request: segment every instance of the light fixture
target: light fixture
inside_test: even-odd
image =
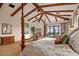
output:
[[[10,4],[9,3],[9,7],[14,8],[15,6],[16,5]]]

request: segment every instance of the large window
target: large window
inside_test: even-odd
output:
[[[48,33],[51,34],[55,35],[59,34],[59,26],[49,26],[48,29]]]

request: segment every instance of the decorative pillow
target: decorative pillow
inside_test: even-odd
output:
[[[68,35],[64,35],[61,39],[61,43],[63,44],[67,44],[69,40],[69,39]]]
[[[56,37],[55,44],[60,44],[61,42],[61,38],[60,37]]]
[[[79,55],[79,30],[77,31],[74,33],[72,34],[75,34],[70,36],[69,44]]]

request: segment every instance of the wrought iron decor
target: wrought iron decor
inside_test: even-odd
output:
[[[11,24],[3,23],[2,24],[2,34],[12,34],[12,25]]]

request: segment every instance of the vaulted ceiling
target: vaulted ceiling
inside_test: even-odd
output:
[[[70,17],[71,19],[73,14],[73,13],[76,8],[77,8],[78,4],[79,3],[51,3],[53,4],[47,3],[25,3],[23,4],[24,8],[24,12],[23,10],[24,14],[24,18],[25,20],[39,23],[40,21],[44,22],[46,20],[47,23],[54,22],[63,22],[61,21],[65,22],[63,21],[68,21]],[[18,12],[21,16],[21,11],[22,7],[21,4],[14,4],[14,3],[12,4],[16,6],[13,8],[8,7],[9,4],[4,5],[6,4],[0,4],[0,8],[3,6],[1,5],[7,6],[7,9],[11,10],[9,11],[11,16],[12,17],[17,16]]]

